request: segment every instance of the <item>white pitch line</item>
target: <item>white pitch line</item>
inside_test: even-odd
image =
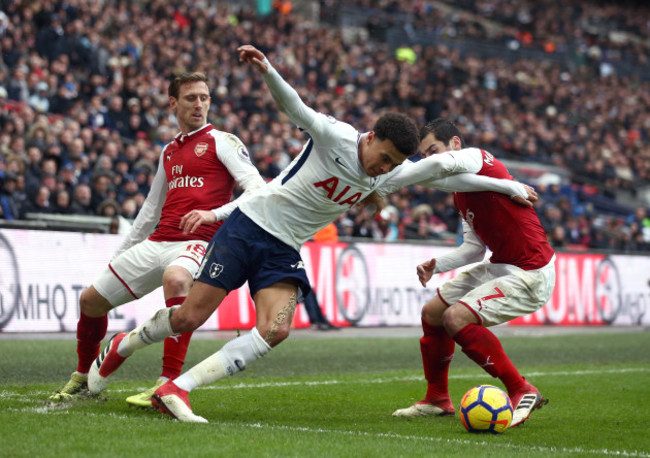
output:
[[[394,433],[373,433],[361,431],[347,431],[279,425],[224,423],[212,423],[216,425],[231,427],[263,428],[321,434],[336,434],[340,435],[426,441],[452,444],[490,446],[489,442],[464,439],[453,439],[407,435],[402,435]],[[206,390],[250,389],[273,387],[285,387],[305,385],[314,386],[332,385],[393,383],[403,381],[414,381],[423,380],[422,376],[411,376],[376,379],[336,380],[312,381],[278,382],[247,383],[243,382],[235,385],[215,385],[198,388]],[[646,458],[650,458],[650,454],[642,451],[637,451],[602,449],[564,448],[533,446],[525,446],[509,443],[500,443],[498,446],[524,452],[532,452],[551,453],[564,455],[579,454],[607,455]],[[527,377],[541,377],[575,375],[613,374],[636,372],[650,372],[650,368],[621,368],[620,369],[594,370],[560,371],[526,373]],[[50,405],[8,409],[8,410],[29,413],[62,415],[75,414],[68,409],[74,406],[50,404]],[[9,399],[22,402],[34,401],[34,396],[39,396],[47,393],[31,392],[32,396],[27,397],[6,391],[0,391],[0,399]],[[112,417],[120,419],[128,419],[127,415],[107,414],[98,414],[94,413],[89,415],[100,417]],[[449,379],[461,379],[476,378],[476,374],[450,375]],[[135,390],[134,389],[109,390],[116,393]]]
[[[648,458],[650,455],[644,452],[637,451],[598,449],[585,449],[577,447],[569,448],[564,448],[536,446],[525,446],[509,443],[500,443],[496,444],[483,441],[476,441],[465,439],[450,439],[426,436],[405,435],[394,433],[376,433],[360,431],[353,431],[333,430],[318,428],[298,427],[282,425],[267,425],[259,423],[251,424],[223,423],[219,423],[220,426],[234,427],[235,426],[243,426],[251,428],[295,431],[303,433],[336,434],[350,436],[354,436],[384,438],[404,440],[414,440],[453,444],[489,447],[493,445],[522,451],[531,452],[553,453],[562,455],[575,453],[584,454],[609,455]]]
[[[424,381],[424,377],[420,375],[400,377],[347,380],[327,380],[305,381],[275,382],[243,382],[232,385],[215,384],[196,388],[203,390],[255,389],[260,388],[269,388],[299,386],[316,386],[335,385],[358,384],[377,384],[401,382],[416,381]],[[564,371],[542,372],[534,372],[525,374],[528,378],[537,377],[576,375],[613,374],[635,372],[650,372],[650,368],[624,368],[622,369],[598,370]],[[451,374],[448,379],[473,379],[477,378],[477,374]],[[117,392],[130,392],[135,389],[118,389],[110,391]]]
[[[479,440],[441,438],[428,436],[407,435],[394,433],[377,433],[362,431],[340,430],[282,425],[274,425],[258,423],[251,423],[215,422],[211,425],[230,428],[246,428],[279,430],[293,432],[364,437],[383,439],[395,439],[403,441],[423,441],[476,447],[477,446],[486,447],[497,446],[501,449],[505,448],[521,452],[536,452],[557,454],[561,455],[580,454],[607,455],[644,458],[650,458],[650,454],[640,451],[601,449],[586,449],[579,447],[566,448],[561,447],[526,446],[505,442],[501,442],[497,444]],[[66,408],[58,408],[50,406],[17,409],[9,407],[8,411],[44,414],[65,415],[75,414]],[[85,413],[86,416],[99,417],[109,417],[121,420],[129,420],[129,415],[110,413],[103,414],[93,413]],[[169,421],[156,416],[152,421]]]
[[[301,386],[314,386],[360,384],[377,384],[401,382],[416,381],[425,381],[422,375],[412,376],[385,378],[338,380],[292,381],[286,382],[242,382],[235,384],[215,384],[196,388],[202,390],[216,390],[249,389]],[[650,372],[650,368],[619,368],[621,369],[564,371],[538,372],[525,373],[528,378],[537,377],[549,377],[575,375],[614,374],[641,372]],[[26,397],[7,391],[0,391],[0,399],[8,399],[19,400],[23,399],[30,400],[34,398],[30,397]],[[476,379],[478,374],[453,374],[448,376],[450,380]],[[134,388],[110,389],[109,392],[115,393],[136,391],[139,389],[143,390],[150,387],[136,387]],[[52,394],[44,391],[32,391],[31,393],[36,396]]]
[[[311,385],[315,386],[345,384],[377,384],[424,380],[423,376],[408,376],[406,377],[397,377],[385,379],[362,379],[341,381],[341,380],[307,381],[281,382],[241,383],[234,385],[213,385],[201,387],[198,389],[219,390],[257,388]],[[650,372],[650,368],[624,368],[622,369],[598,370],[564,371],[542,372],[525,373],[528,378],[537,377],[576,375],[613,374],[635,372]],[[450,375],[448,379],[472,379],[478,376],[475,374],[459,374],[455,375]]]

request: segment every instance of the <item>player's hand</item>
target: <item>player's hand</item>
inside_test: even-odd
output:
[[[432,257],[432,259],[421,264],[417,266],[417,272],[418,278],[423,287],[426,287],[427,282],[432,278],[436,263],[436,259]]]
[[[265,74],[269,71],[267,65],[262,62],[265,58],[264,54],[252,45],[244,45],[237,48],[237,50],[239,53],[239,58],[240,62],[247,63],[251,63],[260,73]]]
[[[356,205],[361,209],[367,209],[368,211],[372,211],[372,216],[373,218],[380,214],[383,209],[385,208],[386,204],[385,200],[375,191],[373,191],[361,201]]]
[[[534,202],[538,201],[538,196],[536,191],[531,186],[521,183],[517,182],[523,189],[526,194],[524,198],[523,193],[511,196],[512,200],[519,205],[526,207],[532,207]]]
[[[196,210],[192,210],[186,214],[182,217],[180,222],[179,227],[183,232],[183,234],[193,233],[201,224],[208,224],[217,222],[216,215],[212,211]]]
[[[538,199],[538,195],[536,191],[533,187],[528,185],[524,183],[522,183],[525,189],[528,194],[528,198],[527,200],[533,203],[537,201]]]

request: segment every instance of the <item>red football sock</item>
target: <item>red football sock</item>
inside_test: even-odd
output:
[[[106,334],[108,322],[108,316],[96,317],[90,317],[81,312],[77,327],[77,347],[78,361],[77,372],[87,374],[93,361],[98,357],[101,342]]]
[[[493,377],[497,377],[503,382],[509,393],[513,393],[523,386],[525,380],[519,373],[505,352],[499,340],[493,333],[483,326],[473,323],[464,327],[452,337],[462,348],[463,352]]]
[[[186,333],[177,334],[169,337],[164,340],[164,346],[163,363],[161,376],[172,380],[180,375],[185,358],[193,332],[184,332]],[[182,304],[186,297],[175,297],[167,300],[165,305],[169,307]]]
[[[450,363],[453,357],[455,346],[454,340],[450,337],[442,326],[433,326],[422,320],[422,324],[424,335],[420,340],[420,343],[425,377],[428,383],[426,397],[425,399],[431,401],[438,400],[442,398],[449,398],[448,387],[448,372]]]

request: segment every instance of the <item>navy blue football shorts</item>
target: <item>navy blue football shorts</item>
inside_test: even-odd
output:
[[[299,296],[306,296],[311,289],[299,252],[262,229],[238,209],[235,209],[215,234],[207,248],[207,252],[197,275],[196,280],[224,289],[229,292],[239,288],[248,280],[251,297],[262,289],[292,278],[299,286]],[[303,299],[299,297],[298,303]]]

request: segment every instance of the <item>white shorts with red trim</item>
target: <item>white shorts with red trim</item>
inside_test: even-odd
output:
[[[528,314],[535,312],[547,303],[551,297],[555,284],[555,255],[546,266],[539,269],[527,271],[513,265],[505,264],[494,264],[487,260],[482,262],[462,273],[452,280],[442,285],[438,290],[439,296],[448,307],[456,303],[462,303],[475,314],[483,326],[491,326],[503,323]]]
[[[148,239],[133,246],[111,261],[108,266],[96,279],[93,284],[96,290],[114,307],[142,297],[161,286],[164,271],[170,266],[174,265],[186,269],[193,279],[198,270],[206,250],[208,242],[200,240],[173,242],[153,242]]]

